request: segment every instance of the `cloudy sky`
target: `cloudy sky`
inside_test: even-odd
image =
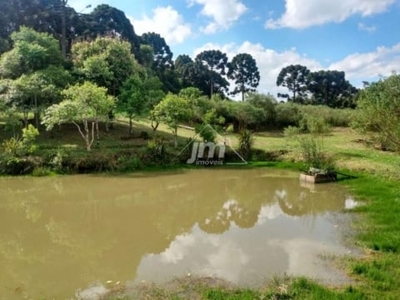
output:
[[[69,0],[70,5],[79,11],[90,3],[93,7],[103,2],[124,11],[131,21],[137,34],[148,32],[155,32],[161,34],[170,46],[175,58],[180,54],[188,54],[193,57],[201,51],[209,49],[221,49],[231,58],[238,53],[249,53],[256,59],[261,75],[259,92],[276,94],[279,90],[275,84],[277,75],[282,68],[291,64],[302,64],[312,70],[327,69],[345,71],[347,79],[359,88],[362,81],[375,81],[381,76],[388,76],[394,71],[400,72],[400,35],[399,31],[400,9],[400,0],[145,0]]]

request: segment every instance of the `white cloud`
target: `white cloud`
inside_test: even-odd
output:
[[[345,71],[347,80],[348,79],[355,81],[366,80],[364,81],[374,80],[380,76],[388,76],[394,71],[399,71],[400,61],[400,43],[399,43],[391,47],[378,47],[374,52],[360,53],[355,53],[348,56],[338,62],[331,64],[328,69],[331,69]]]
[[[165,7],[158,7],[153,10],[153,15],[150,17],[144,14],[141,20],[130,17],[129,18],[134,27],[136,33],[140,35],[147,32],[154,32],[160,34],[166,41],[170,45],[183,43],[187,37],[189,37],[192,33],[190,25],[184,21],[184,19],[175,9],[170,6]]]
[[[189,0],[188,2],[189,6],[193,6],[195,4],[203,5],[203,10],[202,8],[201,14],[206,16],[212,18],[213,21],[209,23],[206,27],[200,29],[207,34],[212,34],[218,32],[216,31],[225,30],[229,28],[247,11],[247,7],[239,0]]]
[[[374,26],[367,26],[367,25],[363,23],[359,23],[358,25],[358,29],[361,31],[365,31],[371,33],[375,32],[376,31],[376,27]]]
[[[287,92],[286,88],[278,88],[276,85],[276,79],[282,68],[292,64],[300,64],[306,66],[312,71],[321,69],[322,67],[318,61],[311,59],[299,54],[294,48],[283,52],[278,52],[274,50],[265,48],[260,44],[253,44],[247,41],[240,45],[230,44],[221,45],[209,43],[200,48],[196,49],[193,54],[193,58],[199,53],[205,50],[217,49],[227,54],[228,58],[231,59],[238,53],[247,53],[253,56],[257,63],[261,78],[260,83],[257,91],[265,94],[270,93],[275,96],[276,96],[278,92]]]
[[[68,2],[68,6],[72,7],[78,12],[86,13],[90,13],[95,7],[103,3],[107,3],[107,1],[97,0],[69,0]],[[86,7],[90,5],[92,6],[89,8]]]
[[[374,81],[380,76],[389,76],[394,70],[399,72],[400,60],[400,43],[391,47],[380,47],[372,52],[352,54],[339,61],[333,63],[328,66],[324,66],[318,61],[300,54],[293,48],[282,52],[278,52],[272,49],[265,48],[260,44],[253,44],[247,41],[240,45],[232,44],[221,45],[209,43],[194,51],[193,58],[199,53],[205,50],[220,50],[228,55],[229,60],[239,53],[247,53],[252,55],[256,61],[260,72],[261,80],[257,91],[264,94],[269,93],[275,96],[279,93],[287,93],[287,88],[276,87],[276,79],[282,68],[292,64],[299,64],[308,67],[311,71],[315,71],[325,69],[345,71],[347,79],[354,85],[360,87],[362,81]]]
[[[330,0],[284,0],[286,1],[284,14],[278,19],[269,19],[265,25],[268,28],[276,28],[287,27],[301,29],[315,25],[319,25],[330,22],[342,22],[351,16],[357,14],[363,16],[367,16],[384,12],[393,4],[397,1],[395,0],[338,0],[334,1]]]

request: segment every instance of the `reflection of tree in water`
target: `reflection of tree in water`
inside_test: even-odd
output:
[[[307,215],[314,216],[329,211],[337,211],[343,209],[345,204],[345,196],[333,188],[333,186],[324,186],[320,188],[314,187],[312,189],[299,187],[295,189],[291,188],[290,189],[283,186],[282,188],[275,191],[274,200],[277,201],[282,211],[289,216],[295,217]]]
[[[248,209],[235,200],[229,200],[223,204],[223,207],[217,212],[216,216],[211,217],[204,220],[199,223],[199,227],[204,231],[208,233],[216,234],[220,234],[228,230],[233,222],[234,223],[241,228],[252,228],[256,223],[258,219],[258,215],[262,205],[258,204],[254,209]]]

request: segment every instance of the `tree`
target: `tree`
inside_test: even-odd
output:
[[[189,102],[192,106],[196,106],[197,105],[197,101],[202,95],[202,93],[198,88],[194,87],[183,88],[179,93],[179,96],[189,101]]]
[[[139,75],[135,74],[130,77],[122,86],[122,91],[119,98],[117,102],[117,110],[124,113],[129,119],[129,134],[132,134],[132,125],[133,117],[141,114],[145,106],[144,97],[145,91],[143,82]]]
[[[180,89],[180,85],[174,69],[174,64],[172,60],[173,54],[170,49],[164,38],[160,35],[153,32],[142,34],[141,39],[141,44],[149,46],[153,49],[153,61],[151,65],[151,69],[155,75],[160,79],[164,86],[164,91],[167,92],[177,93]],[[145,58],[141,57],[139,61],[143,64],[146,64]]]
[[[11,38],[13,42],[13,49],[3,54],[0,59],[0,77],[6,78],[15,79],[24,74],[29,74],[41,69],[45,69],[52,65],[61,65],[63,61],[57,40],[45,33],[40,33],[26,27],[21,27],[19,31],[12,33]]]
[[[289,65],[281,70],[277,78],[276,84],[279,86],[287,87],[292,93],[290,100],[296,103],[302,103],[303,101],[304,93],[307,89],[307,79],[310,72],[308,68],[304,66],[300,65]]]
[[[77,74],[80,75],[83,80],[89,80],[96,83],[98,86],[102,86],[107,88],[109,95],[118,96],[123,83],[135,72],[137,68],[137,64],[131,52],[131,45],[127,42],[123,41],[118,38],[100,37],[93,41],[85,41],[74,44],[72,48],[72,57]]]
[[[400,151],[400,75],[393,75],[385,79],[371,84],[361,92],[357,104],[357,111],[355,123],[356,128],[360,129],[362,133],[365,133],[371,136],[373,140],[381,145],[381,147],[391,150]]]
[[[243,54],[238,54],[234,57],[229,65],[228,78],[235,81],[236,86],[232,93],[234,95],[241,93],[242,97],[242,101],[244,101],[244,96],[246,92],[255,91],[259,84],[260,78],[260,74],[255,60],[250,54],[242,53]]]
[[[153,48],[149,45],[145,45],[144,44],[140,45],[140,59],[139,61],[142,66],[149,70],[152,70],[153,66],[154,52]]]
[[[132,25],[132,24],[123,11],[117,9],[106,4],[101,4],[96,7],[90,14],[91,15],[86,15],[87,25],[86,34],[89,34],[93,39],[99,36],[120,37],[124,40],[130,43],[130,49],[135,56],[138,57],[140,53],[140,38],[136,34]]]
[[[132,122],[134,117],[143,114],[143,112],[153,109],[156,104],[165,96],[161,88],[162,84],[157,77],[149,77],[143,69],[142,74],[134,74],[126,81],[122,87],[120,96],[117,102],[117,109],[125,114],[129,119],[129,134],[132,134]]]
[[[11,45],[9,38],[12,32],[18,31],[23,26],[29,27],[36,31],[48,33],[59,41],[61,41],[62,35],[62,29],[64,29],[66,39],[70,41],[74,37],[76,37],[79,26],[79,16],[71,7],[64,7],[66,0],[9,0],[0,2],[0,28],[3,28],[0,32],[0,41],[3,41],[4,45],[4,51],[8,50],[7,46]],[[64,27],[63,25],[63,20],[68,21]]]
[[[219,94],[223,96],[225,92],[227,92],[229,84],[226,79],[219,74],[215,71],[209,70],[202,62],[198,60],[194,61],[187,55],[181,55],[176,58],[175,64],[175,69],[176,73],[180,80],[181,84],[183,88],[191,87],[195,87],[199,89],[204,95],[211,97],[210,92],[210,87],[212,82],[213,90],[213,94]]]
[[[308,89],[312,94],[312,104],[319,104],[326,105],[333,108],[352,107],[353,105],[352,103],[356,94],[358,90],[351,85],[345,78],[345,73],[341,71],[331,70],[320,70],[322,71],[312,72],[308,75]]]
[[[95,139],[95,130],[97,133],[97,140],[99,143],[99,133],[98,124],[100,120],[107,119],[108,113],[113,107],[115,103],[114,97],[107,95],[107,90],[103,87],[99,87],[95,84],[89,82],[85,82],[82,84],[78,84],[70,87],[63,91],[64,100],[58,104],[54,104],[46,109],[42,124],[46,125],[46,129],[50,130],[57,124],[69,123],[70,122],[74,124],[85,141],[87,151],[91,151],[92,145]]]
[[[165,41],[165,39],[158,34],[153,32],[149,32],[142,35],[140,39],[142,44],[147,45],[152,47],[154,56],[153,60],[153,69],[163,69],[169,67],[173,67],[173,63],[172,58],[173,58],[173,54],[170,49],[170,48]]]
[[[60,52],[57,40],[45,33],[40,33],[26,27],[21,27],[20,31],[12,33],[13,48],[0,57],[0,75],[7,83],[7,88],[0,92],[4,96],[6,103],[24,113],[25,125],[27,125],[27,114],[32,111],[35,115],[36,125],[38,129],[41,110],[50,103],[59,100],[60,89],[70,82],[69,73],[64,70],[62,66],[63,59]]]
[[[202,52],[197,55],[195,60],[207,68],[209,77],[210,97],[212,97],[214,90],[214,85],[216,81],[220,83],[225,75],[226,75],[226,72],[228,61],[227,55],[219,50],[207,50]],[[226,87],[230,84],[226,81]]]
[[[192,115],[192,112],[189,101],[183,98],[173,94],[169,93],[153,110],[154,119],[158,119],[166,123],[173,132],[174,138],[174,147],[177,148],[178,144],[178,127],[180,123],[184,122],[189,121]]]

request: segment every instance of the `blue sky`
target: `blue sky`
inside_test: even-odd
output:
[[[262,76],[258,92],[275,94],[286,90],[276,87],[275,83],[277,75],[282,68],[291,64],[303,64],[312,70],[329,69],[345,71],[347,79],[360,88],[362,81],[375,81],[381,76],[388,76],[394,71],[400,72],[400,35],[399,31],[400,9],[400,0],[148,0],[144,1],[138,0],[70,0],[69,5],[80,11],[90,3],[93,7],[104,2],[124,11],[131,21],[137,34],[153,31],[162,35],[170,46],[175,58],[180,54],[187,54],[193,57],[202,50],[220,49],[232,57],[238,53],[245,52],[251,54],[256,60]]]

